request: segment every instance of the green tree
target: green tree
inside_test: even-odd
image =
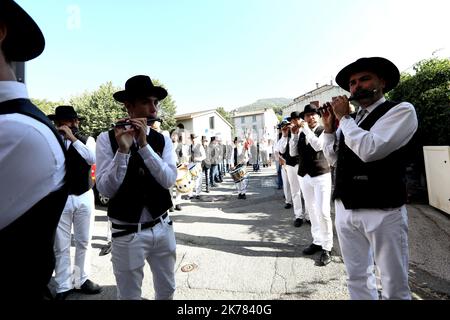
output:
[[[407,101],[411,103],[415,106],[419,122],[418,135],[418,141],[420,147],[428,145],[450,145],[450,75],[450,59],[442,59],[434,58],[421,61],[413,66],[414,74],[402,74],[399,85],[390,92],[388,96],[390,100],[399,101]]]
[[[47,115],[52,114],[54,113],[54,109],[59,105],[63,105],[64,103],[61,101],[57,102],[53,102],[45,99],[39,99],[31,98],[32,103],[36,105],[39,109]]]
[[[160,103],[160,110],[158,113],[158,115],[163,121],[161,125],[161,129],[170,131],[171,129],[175,128],[176,124],[175,116],[176,112],[176,105],[170,94]],[[164,85],[157,79],[152,79],[152,81],[156,86],[160,86],[164,87]]]
[[[274,106],[273,109],[277,117],[279,122],[281,122],[281,121],[283,117],[282,114],[283,116],[283,106]]]
[[[92,136],[97,137],[101,132],[109,129],[116,120],[128,116],[123,105],[115,101],[113,97],[113,93],[122,89],[113,86],[111,82],[107,82],[107,83],[100,85],[99,89],[93,92],[86,92],[80,95],[71,98],[69,102],[77,111],[80,116],[85,117],[85,119],[81,124],[82,131]]]
[[[81,124],[81,130],[87,134],[97,137],[101,132],[109,129],[116,120],[128,116],[124,106],[113,98],[113,94],[123,89],[113,86],[112,82],[103,83],[95,92],[86,92],[80,95],[71,98],[69,102],[77,111],[80,116],[85,117],[85,119]],[[175,126],[175,122],[174,115],[176,111],[176,106],[170,95],[161,102],[161,107],[159,114],[163,121],[161,128],[167,130]],[[155,85],[160,85],[159,80],[152,80]]]
[[[231,124],[232,124],[232,122],[231,113],[226,111],[223,107],[219,107],[215,110],[223,117]]]
[[[418,128],[410,157],[410,168],[407,172],[408,193],[410,201],[426,201],[427,195],[425,182],[425,172],[423,150],[423,146],[432,145],[450,145],[450,64],[450,59],[440,59],[435,58],[421,61],[414,65],[413,70],[414,74],[402,73],[399,85],[388,94],[389,99],[395,101],[407,101],[413,104],[416,110],[418,121]]]

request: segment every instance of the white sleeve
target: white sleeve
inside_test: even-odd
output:
[[[403,102],[392,108],[385,114],[367,131],[359,127],[353,119],[341,119],[340,127],[345,137],[345,143],[362,161],[369,162],[379,160],[385,157],[408,143],[417,129],[418,125],[417,116],[414,108],[409,102]]]
[[[138,151],[147,167],[152,175],[161,186],[168,189],[175,183],[177,175],[176,160],[174,156],[173,147],[171,140],[166,136],[164,136],[165,141],[165,145],[163,150],[162,157],[161,157],[153,150],[148,143],[144,148],[140,148]]]
[[[125,177],[128,165],[130,155],[121,153],[117,151],[113,154],[108,133],[109,132],[103,132],[97,137],[96,152],[96,185],[99,192],[107,197],[111,198],[116,194]]]
[[[88,137],[88,138],[85,145],[79,139],[72,143],[72,144],[77,151],[80,155],[86,162],[88,165],[92,165],[96,163],[96,145],[95,141],[93,137]]]
[[[323,132],[322,134],[323,138],[323,152],[325,157],[330,165],[331,166],[336,166],[337,158],[337,154],[334,146],[337,142],[336,136],[338,132],[331,133],[327,133]]]
[[[322,151],[323,147],[323,140],[322,133],[318,138],[316,135],[308,126],[305,126],[303,129],[306,139],[306,142],[310,144],[313,149],[317,152]]]
[[[280,153],[284,153],[286,152],[287,144],[287,137],[283,137],[283,135],[278,141],[277,146],[278,144],[278,149]]]

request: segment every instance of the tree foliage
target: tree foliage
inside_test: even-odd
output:
[[[231,113],[226,111],[223,107],[218,107],[216,110],[219,114],[225,118],[230,124],[232,124],[232,120]]]
[[[113,94],[123,89],[114,86],[110,81],[101,85],[98,89],[93,92],[86,92],[80,95],[71,98],[69,102],[76,110],[79,115],[85,118],[81,123],[81,130],[85,133],[97,137],[101,132],[109,129],[114,122],[123,117],[127,117],[127,113],[123,104],[119,103],[113,98]],[[175,126],[175,122],[174,115],[176,111],[176,106],[170,95],[161,102],[159,114],[163,121],[161,128],[167,130]],[[155,85],[160,85],[159,81],[151,79]]]
[[[450,75],[450,59],[442,59],[434,58],[421,61],[414,65],[413,69],[415,73],[411,74],[402,73],[399,85],[389,93],[389,99],[396,101],[407,101],[411,103],[415,106],[419,122],[418,137],[420,146],[433,145],[450,145]]]
[[[127,116],[124,106],[113,99],[113,93],[122,89],[113,86],[111,82],[103,83],[95,92],[86,92],[80,95],[71,98],[69,102],[76,110],[79,115],[85,118],[81,123],[81,130],[85,133],[97,137],[101,132],[109,129],[116,120]]]
[[[57,102],[53,102],[45,99],[39,99],[31,98],[32,103],[36,105],[39,109],[47,115],[49,114],[53,114],[54,113],[54,109],[59,105],[63,105],[64,103],[61,101]]]

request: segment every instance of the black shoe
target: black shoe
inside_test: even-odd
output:
[[[194,199],[194,196],[189,196],[188,200],[189,199],[190,200]]]
[[[195,199],[199,200],[200,199],[200,195],[196,195],[198,196],[195,196]]]
[[[246,199],[246,194],[242,194],[242,199]]]
[[[182,210],[180,205],[178,204],[176,205],[175,206],[175,210],[181,211]]]
[[[81,285],[80,289],[77,289],[77,291],[85,294],[97,294],[101,292],[102,292],[102,287],[88,279]]]
[[[292,208],[292,204],[288,203],[286,203],[284,207],[285,209],[289,209]]]
[[[297,218],[296,218],[294,222],[294,227],[300,227],[303,223],[303,219]]]
[[[324,266],[330,263],[331,261],[331,251],[323,250],[319,261],[321,266]]]
[[[217,184],[212,184],[211,182],[210,186],[213,187],[217,187]]]
[[[210,192],[209,189],[205,189],[207,190],[204,192],[209,193]]]
[[[172,206],[169,210],[169,212],[174,212],[174,208]]]
[[[305,222],[311,226],[311,221],[310,220],[306,220],[305,218]]]
[[[241,193],[238,195],[238,199],[242,199],[242,194]]]
[[[311,255],[315,253],[323,250],[321,246],[317,245],[312,243],[312,244],[308,246],[308,247],[303,250],[303,254],[307,255]]]
[[[112,245],[111,241],[103,247],[102,248],[100,251],[99,256],[103,256],[108,254],[110,253],[112,249]]]
[[[66,300],[66,298],[74,291],[72,290],[67,290],[69,291],[59,292],[61,293],[56,293],[56,294],[54,298],[54,300]]]

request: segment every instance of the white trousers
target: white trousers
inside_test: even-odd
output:
[[[140,300],[145,261],[149,263],[153,278],[153,284],[156,300],[171,300],[175,291],[175,273],[176,251],[176,242],[173,227],[173,223],[168,216],[163,221],[159,223],[152,228],[145,229],[138,232],[112,239],[112,259],[113,269],[117,285],[117,298],[123,300]],[[113,233],[121,230],[112,229]]]
[[[90,267],[91,240],[94,226],[94,211],[95,207],[94,202],[94,194],[92,189],[78,196],[74,195],[69,195],[58,225],[56,232],[54,249],[56,261],[55,270],[56,292],[58,293],[70,290],[74,288],[79,288],[88,278]],[[74,233],[75,255],[73,273],[71,269],[70,251],[71,243],[71,237],[72,225]]]
[[[289,182],[291,192],[293,208],[294,208],[294,214],[296,219],[299,218],[301,219],[304,218],[302,201],[301,200],[301,190],[299,181],[299,177],[297,173],[298,171],[298,165],[294,166],[285,165],[286,170],[287,174],[287,178]]]
[[[292,196],[289,181],[287,175],[286,166],[288,165],[283,165],[281,169],[281,173],[283,182],[283,190],[285,198],[285,203],[293,204],[292,203]]]
[[[331,189],[332,182],[331,179],[331,173],[326,173],[315,177],[312,177],[307,174],[303,177],[299,177],[299,179],[305,203],[306,210],[309,214],[311,225],[311,231],[314,244],[322,246],[323,250],[331,251],[333,244],[333,232],[332,221],[330,213]]]
[[[376,267],[381,277],[382,293],[382,299],[411,299],[410,291],[408,283],[408,262],[409,258],[408,247],[408,227],[406,206],[393,209],[369,209],[347,210],[339,199],[335,201],[336,215],[335,224],[342,253],[348,277],[347,283],[351,299],[368,300],[376,300],[378,297],[375,274]]]
[[[240,195],[241,194],[245,194],[247,191],[249,180],[248,176],[247,178],[246,176],[243,180],[237,183],[235,183],[236,188]]]

